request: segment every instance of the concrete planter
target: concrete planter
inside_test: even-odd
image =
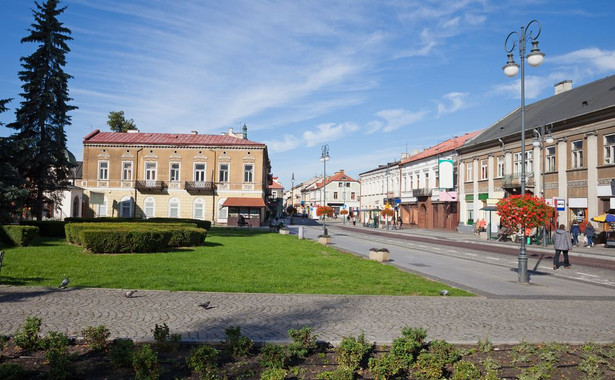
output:
[[[318,242],[323,245],[329,245],[331,242],[331,237],[329,236],[319,236],[318,238]]]
[[[370,250],[369,253],[369,259],[372,260],[380,262],[386,262],[390,260],[390,254],[388,251],[380,250]]]
[[[290,233],[289,229],[280,229],[279,232],[279,234],[286,235],[288,235]]]

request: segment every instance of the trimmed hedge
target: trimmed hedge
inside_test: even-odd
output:
[[[79,234],[84,247],[94,253],[145,253],[154,252],[161,248],[167,247],[171,236],[171,231],[149,231],[141,230],[125,231],[103,230],[82,230]]]
[[[35,226],[39,228],[39,235],[43,237],[65,237],[65,221],[57,220],[38,221],[32,220],[22,220],[19,225]]]
[[[95,253],[153,252],[158,250],[162,250],[172,247],[194,246],[203,244],[207,234],[207,230],[199,228],[193,223],[133,223],[69,223],[65,226],[67,242],[81,245]]]
[[[8,225],[3,225],[0,229],[0,239],[5,243],[9,245],[25,246],[29,246],[32,241],[39,235],[39,228],[34,226]]]
[[[199,220],[200,219],[178,218],[152,218],[146,219],[128,218],[110,217],[92,218],[70,217],[65,219],[66,223],[137,223],[161,223],[165,224],[172,223],[191,223],[196,225],[197,227],[209,230],[211,229],[211,221]]]

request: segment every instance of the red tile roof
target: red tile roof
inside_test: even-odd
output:
[[[248,198],[234,197],[230,197],[225,200],[222,206],[225,207],[254,207],[258,208],[262,207],[266,207],[263,198]]]
[[[444,153],[449,152],[461,146],[468,140],[479,134],[482,130],[471,132],[467,133],[462,136],[457,136],[445,141],[405,159],[399,163],[402,164],[414,161]]]
[[[213,146],[266,146],[264,144],[227,135],[210,135],[170,133],[140,133],[102,132],[96,130],[84,137],[83,144],[135,144],[156,145]]]
[[[355,182],[359,182],[347,175],[342,171],[338,171],[331,176],[327,177],[327,181],[326,184],[337,181]],[[316,182],[316,188],[322,188],[323,184],[322,178],[317,184]]]

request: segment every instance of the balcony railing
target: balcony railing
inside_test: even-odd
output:
[[[418,189],[413,189],[412,192],[414,197],[427,197],[431,196],[432,190],[431,188],[416,188]]]
[[[514,173],[516,174],[506,175],[502,177],[502,188],[506,189],[507,188],[516,188],[521,186],[521,173]],[[534,187],[534,172],[525,172],[526,180],[526,187]]]
[[[215,188],[214,183],[211,181],[186,181],[184,186],[186,191],[191,192],[213,192]]]
[[[135,184],[136,189],[142,191],[162,191],[166,188],[165,183],[164,181],[142,180],[137,180]]]

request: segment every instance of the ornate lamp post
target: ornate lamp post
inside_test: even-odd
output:
[[[537,20],[533,20],[528,23],[526,27],[521,27],[520,32],[513,31],[507,37],[505,41],[505,51],[507,52],[508,60],[507,64],[503,67],[505,74],[510,77],[515,76],[519,70],[519,65],[514,61],[513,54],[514,50],[518,46],[521,71],[520,75],[521,95],[521,157],[522,161],[521,170],[521,196],[525,195],[526,175],[525,126],[525,88],[524,77],[525,73],[524,64],[526,57],[525,53],[527,38],[532,44],[532,50],[527,56],[527,60],[530,65],[535,67],[540,65],[543,62],[545,54],[539,50],[537,38],[539,37],[541,30],[541,25]],[[525,231],[525,226],[522,226],[521,233],[522,238],[518,258],[518,283],[523,284],[529,284],[529,279],[527,269],[527,265],[528,259],[526,250]],[[509,49],[509,40],[511,44]]]
[[[294,180],[295,182],[294,172],[292,173],[291,182],[291,206],[293,207],[293,211],[290,217],[290,224],[292,224],[294,213],[295,215],[294,200]]]
[[[323,145],[321,151],[321,156],[320,160],[323,161],[324,168],[323,169],[323,207],[326,207],[326,188],[325,190],[326,184],[326,163],[330,158],[329,153],[329,149],[328,145]],[[326,222],[325,224],[326,218],[326,212],[323,218],[323,235],[327,237]]]
[[[545,200],[545,149],[546,151],[545,143],[550,144],[554,142],[553,138],[551,134],[551,126],[545,126],[544,124],[539,127],[541,128],[536,128],[533,130],[534,134],[533,147],[540,147],[541,151],[541,191],[543,200]],[[542,246],[546,248],[546,232],[543,226],[542,233]]]

